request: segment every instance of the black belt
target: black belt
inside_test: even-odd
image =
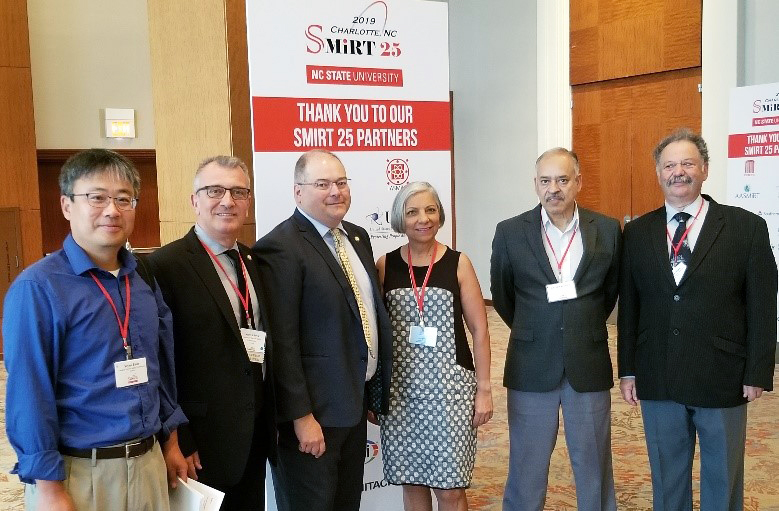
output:
[[[61,454],[73,457],[92,459],[94,451],[94,458],[99,459],[133,458],[138,457],[148,452],[153,448],[155,441],[155,436],[153,435],[147,438],[134,442],[123,445],[110,447],[103,447],[91,449],[78,449],[61,446],[59,450]]]

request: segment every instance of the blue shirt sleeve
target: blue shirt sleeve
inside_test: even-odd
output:
[[[37,282],[17,279],[7,293],[4,305],[3,332],[5,363],[8,373],[6,393],[6,431],[8,438],[18,457],[18,461],[12,472],[19,475],[22,482],[33,483],[35,479],[48,480],[65,480],[64,461],[58,451],[59,430],[55,394],[55,383],[57,379],[60,342],[63,330],[63,315],[56,302],[47,293],[43,285]]]
[[[167,439],[172,431],[176,430],[179,426],[188,422],[182,410],[178,404],[176,387],[173,331],[171,311],[164,301],[158,285],[154,291],[158,310],[159,324],[158,330],[159,336],[160,398],[160,419],[162,426],[163,441]]]

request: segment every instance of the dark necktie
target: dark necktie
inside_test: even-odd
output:
[[[236,249],[230,249],[224,253],[231,259],[236,270],[238,288],[241,296],[246,297],[247,295],[247,284],[244,276],[239,253]],[[241,310],[240,315],[240,326],[243,328],[249,328],[249,324],[247,322],[246,314],[244,313],[243,306],[239,298],[239,306]],[[250,295],[249,294],[248,311],[248,315],[251,319],[251,323],[254,324],[254,318]]]
[[[673,217],[678,223],[672,242],[672,248],[670,258],[672,266],[682,263],[688,265],[691,258],[691,251],[688,240],[688,237],[685,237],[681,247],[678,248],[678,253],[674,256],[674,251],[678,246],[682,237],[687,229],[687,222],[691,217],[690,213],[680,212]]]

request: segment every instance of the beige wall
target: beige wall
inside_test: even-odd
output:
[[[70,0],[66,1],[28,0],[28,16],[37,149],[98,147],[148,149],[155,147],[147,7],[145,0]],[[136,110],[136,139],[107,139],[102,137],[100,109],[107,108],[132,108]]]

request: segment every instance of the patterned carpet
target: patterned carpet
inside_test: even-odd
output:
[[[489,316],[492,344],[492,374],[495,415],[490,423],[479,430],[477,458],[472,487],[468,491],[470,509],[484,511],[500,511],[503,488],[507,472],[508,452],[508,436],[505,403],[506,393],[501,384],[508,336],[508,330],[490,307]],[[779,394],[770,392],[749,406],[746,454],[745,511],[779,511],[779,484],[772,481],[779,473]],[[618,509],[626,511],[651,511],[651,482],[639,408],[632,408],[623,402],[617,390],[612,390],[612,446]],[[568,511],[576,509],[575,491],[562,427],[551,463],[546,509],[552,511]],[[0,511],[22,510],[22,486],[16,477],[7,473],[15,462],[15,456],[5,437],[5,369],[0,372],[0,400],[2,428],[0,435]],[[612,347],[612,359],[615,360],[615,329],[610,326],[610,343]],[[700,509],[695,488],[695,509]],[[775,376],[775,386],[779,387],[779,377]],[[695,474],[699,469],[696,458]]]

